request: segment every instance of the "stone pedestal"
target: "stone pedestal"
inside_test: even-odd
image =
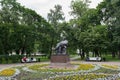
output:
[[[52,55],[51,58],[51,63],[58,63],[56,64],[61,63],[69,63],[70,62],[69,55],[65,55],[61,54],[59,55]]]
[[[51,62],[49,66],[48,65],[49,68],[60,69],[76,69],[76,66],[75,66],[71,64],[70,65],[70,60],[69,55],[63,54],[58,54],[60,55],[56,54],[58,55],[52,55],[51,58]]]

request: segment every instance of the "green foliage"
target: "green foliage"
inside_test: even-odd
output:
[[[50,13],[48,13],[48,17],[47,15],[49,23],[51,24],[52,28],[51,27],[52,31],[50,32],[51,38],[51,39],[50,43],[49,43],[51,47],[50,48],[50,56],[52,52],[52,48],[56,46],[56,44],[60,39],[61,36],[60,36],[62,33],[61,27],[59,26],[61,26],[60,23],[63,22],[64,18],[64,13],[62,11],[62,6],[60,5],[55,5],[53,10],[52,8],[50,11]]]
[[[20,63],[23,56],[24,55],[10,55],[12,56],[4,55],[0,55],[0,64],[15,63]]]
[[[30,9],[26,8],[25,7],[20,5],[16,0],[1,0],[0,3],[1,3],[0,18],[0,44],[1,42],[0,46],[1,50],[0,51],[1,52],[0,54],[5,54],[12,53],[14,51],[18,54],[22,53],[23,54],[25,53],[30,54],[34,52],[41,51],[42,52],[48,53],[50,45],[47,44],[51,41],[51,37],[50,33],[52,30],[50,29],[52,29],[49,23],[43,18],[34,11]],[[38,46],[35,45],[37,44]],[[49,47],[44,47],[47,46]]]
[[[89,50],[90,51],[95,49],[104,50],[106,48],[107,44],[107,32],[106,34],[107,30],[106,28],[108,27],[104,26],[97,26],[95,27],[91,27],[86,31],[80,33],[79,38],[78,38],[81,43],[83,43],[84,49],[88,51]]]
[[[120,33],[119,35],[120,25],[119,27],[120,23],[120,9],[119,11],[120,6],[119,5],[120,1],[118,0],[112,1],[114,0],[105,0],[105,1],[100,4],[99,4],[97,8],[98,8],[99,14],[101,14],[101,16],[103,19],[102,20],[104,23],[105,24],[108,26],[108,30],[109,36],[110,48],[109,46],[110,50],[110,51],[115,52],[115,51],[119,51],[119,55],[120,58],[120,53],[119,49],[120,51],[120,45],[119,47],[120,43],[119,41],[120,39]]]
[[[1,53],[0,54],[8,54],[8,51],[10,50],[9,46],[10,48],[10,43],[9,45],[10,39],[9,41],[10,35],[10,29],[11,25],[7,24],[1,24],[0,27],[0,41],[1,45],[0,43],[1,51],[0,49]]]
[[[80,18],[81,17],[85,14],[88,9],[88,6],[90,2],[89,0],[72,0],[71,3],[71,10],[72,8],[71,14],[75,16],[76,17]]]
[[[25,7],[20,5],[16,0],[1,0],[0,3],[1,7],[0,12],[0,55],[7,55],[13,52],[13,51],[17,53],[18,54],[23,53],[21,54],[27,53],[28,55],[35,52],[40,52],[48,54],[49,52],[51,56],[52,51],[52,47],[55,47],[57,42],[62,38],[66,37],[67,38],[69,42],[68,53],[72,54],[76,52],[76,49],[79,49],[81,53],[81,57],[90,52],[91,51],[96,53],[107,52],[112,52],[115,56],[115,52],[117,53],[118,51],[119,55],[119,59],[120,57],[120,8],[120,1],[118,0],[105,0],[98,5],[96,9],[89,9],[89,5],[90,1],[88,0],[75,0],[71,1],[71,5],[70,6],[72,11],[70,13],[74,18],[72,19],[68,22],[64,22],[64,14],[62,11],[62,6],[60,5],[55,5],[54,9],[51,9],[49,13],[48,14],[48,22],[34,11]],[[4,58],[1,58],[1,61],[5,62]]]

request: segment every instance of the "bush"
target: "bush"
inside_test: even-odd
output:
[[[17,63],[21,62],[21,57],[22,59],[23,55],[10,55],[12,56],[6,55],[0,55],[0,62],[1,64],[12,63]]]

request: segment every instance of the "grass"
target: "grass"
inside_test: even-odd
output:
[[[72,55],[74,54],[70,55],[70,58],[76,57],[78,55]]]
[[[40,58],[40,62],[45,62],[50,60],[51,59],[45,58]]]
[[[49,60],[47,56],[41,57],[43,56],[33,56],[34,58],[39,59],[40,59],[40,62],[45,62],[50,60],[50,58]],[[39,61],[39,60],[38,59],[38,61]]]
[[[120,61],[120,59],[118,57],[112,58],[112,56],[110,55],[106,55],[105,57],[107,61],[113,61],[117,62]]]
[[[41,72],[36,73],[24,72],[22,72],[18,77],[17,75],[17,80],[42,80],[48,77],[53,76],[54,76],[54,75],[46,73],[39,73]]]
[[[105,55],[104,53],[102,56],[103,59],[103,56],[106,60],[107,61],[119,62],[120,60],[117,55],[115,58],[111,58],[113,57],[109,54]],[[76,59],[74,60],[76,61],[80,61],[81,60],[80,56]],[[72,57],[75,57],[79,55],[70,55],[72,59]],[[82,60],[85,61],[85,60],[86,59]],[[90,54],[90,56],[91,56],[91,55]]]

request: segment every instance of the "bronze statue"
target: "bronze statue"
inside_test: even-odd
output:
[[[68,42],[68,41],[64,39],[65,40],[63,40],[58,43],[57,44],[56,49],[55,47],[56,54],[66,54],[66,50]]]

